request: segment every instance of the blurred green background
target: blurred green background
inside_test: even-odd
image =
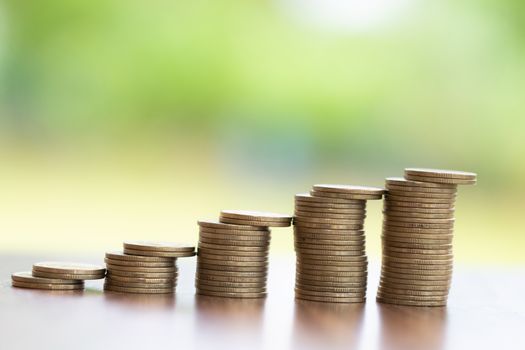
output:
[[[197,240],[197,218],[216,218],[221,209],[237,208],[293,213],[293,196],[319,182],[382,185],[386,176],[400,176],[407,165],[474,171],[479,174],[478,186],[461,188],[458,200],[455,246],[456,260],[468,263],[523,263],[525,239],[522,223],[525,166],[525,4],[515,0],[440,1],[390,0],[161,1],[73,0],[24,1],[2,0],[0,4],[0,251],[6,253],[52,253],[71,252],[99,254],[120,248],[123,239]],[[380,257],[381,203],[370,203],[367,221],[367,248],[372,259]],[[272,248],[275,254],[293,254],[292,229],[275,229]]]

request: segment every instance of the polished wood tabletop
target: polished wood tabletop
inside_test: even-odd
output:
[[[294,262],[293,257],[272,257],[268,284],[269,294],[265,300],[240,300],[194,296],[195,259],[178,262],[180,276],[176,296],[156,296],[103,293],[101,281],[89,281],[84,292],[52,292],[11,288],[10,273],[18,271],[30,270],[32,263],[42,258],[0,255],[0,348],[5,349],[149,349],[153,348],[216,349],[454,349],[525,349],[525,268],[474,266],[456,266],[448,306],[436,308],[403,307],[376,303],[375,294],[378,282],[379,262],[370,261],[368,299],[365,304],[329,304],[293,300]],[[98,262],[93,259],[84,259],[85,262]]]

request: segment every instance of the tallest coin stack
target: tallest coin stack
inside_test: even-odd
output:
[[[427,306],[446,306],[451,279],[453,262],[452,245],[454,218],[454,208],[458,184],[476,184],[476,174],[463,172],[442,170],[407,168],[405,172],[405,178],[386,178],[387,195],[385,196],[382,244],[382,269],[377,301],[402,305]]]

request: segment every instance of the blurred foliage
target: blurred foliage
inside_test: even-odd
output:
[[[260,149],[271,140],[282,145],[280,154],[284,160],[300,157],[295,150],[302,147],[315,153],[314,160],[365,166],[382,161],[392,167],[415,164],[455,167],[482,172],[489,184],[496,185],[502,177],[513,183],[525,175],[525,163],[515,161],[524,157],[525,59],[523,36],[523,3],[516,1],[441,1],[421,3],[407,0],[379,0],[359,18],[361,27],[333,26],[338,18],[337,1],[179,1],[156,1],[152,2],[112,0],[79,1],[51,0],[45,2],[4,0],[0,8],[2,27],[0,46],[0,109],[3,134],[28,142],[63,139],[71,143],[94,137],[141,139],[136,136],[150,131],[154,138],[171,138],[175,132],[215,135],[219,142],[241,132],[247,136],[240,141],[248,149]],[[302,135],[289,152],[282,133]],[[389,5],[385,23],[374,21],[374,13]],[[358,7],[342,7],[346,11],[363,11]],[[346,22],[356,21],[356,16],[348,16]]]

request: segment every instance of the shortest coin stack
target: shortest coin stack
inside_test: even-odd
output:
[[[148,294],[160,294],[173,293],[176,287],[178,271],[175,260],[179,257],[187,257],[195,255],[195,248],[191,245],[163,242],[139,241],[124,242],[124,253],[118,252],[106,252],[105,261],[108,271],[104,286],[105,290],[114,292]]]
[[[61,262],[41,262],[33,265],[32,272],[21,272],[12,274],[12,284],[14,287],[34,289],[71,291],[84,289],[84,280],[91,280],[104,278],[106,270],[101,266],[88,264]]]
[[[84,282],[81,280],[74,280],[62,279],[46,278],[34,277],[31,272],[20,272],[12,274],[12,286],[22,288],[34,289],[51,290],[71,291],[84,289]]]

